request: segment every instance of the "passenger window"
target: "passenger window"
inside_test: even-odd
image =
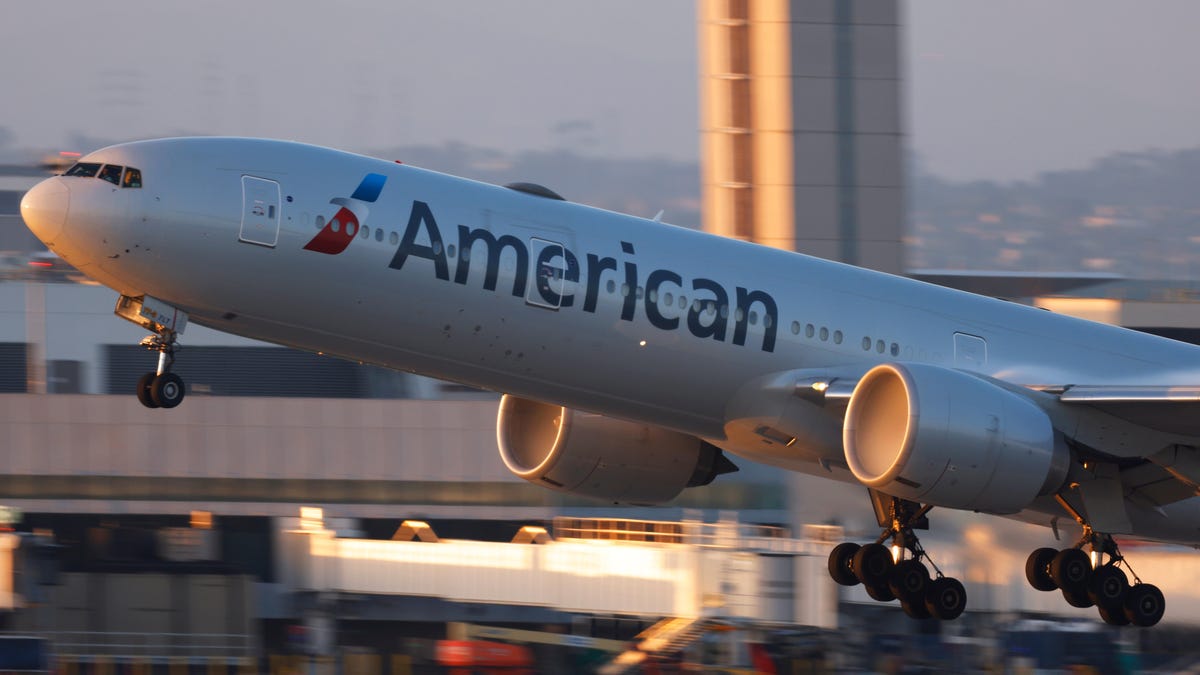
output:
[[[142,188],[142,179],[140,170],[132,167],[127,167],[125,170],[121,185],[126,188]]]
[[[82,163],[77,163],[65,172],[64,176],[87,177],[95,177],[101,166],[99,163]]]
[[[116,165],[105,165],[100,171],[98,177],[101,179],[116,185],[120,185],[121,178],[123,167]]]

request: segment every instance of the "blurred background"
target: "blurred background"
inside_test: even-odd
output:
[[[909,621],[897,608],[833,586],[824,570],[825,550],[844,536],[866,541],[877,534],[866,492],[752,465],[658,509],[615,507],[547,492],[508,474],[494,449],[495,394],[189,328],[178,369],[189,385],[189,404],[169,414],[140,408],[130,391],[154,357],[137,346],[142,331],[110,315],[116,294],[90,283],[42,247],[17,216],[21,193],[84,153],[115,142],[172,135],[269,136],[336,147],[494,183],[537,181],[580,203],[709,230],[1194,342],[1200,341],[1200,165],[1199,6],[1187,0],[966,3],[953,0],[737,0],[438,2],[95,3],[64,0],[0,7],[0,501],[10,549],[7,590],[0,583],[0,651],[48,651],[83,671],[190,662],[274,672],[305,666],[394,673],[464,667],[572,672],[607,664],[635,638],[659,640],[655,668],[687,662],[730,668],[969,669],[995,665],[1051,669],[1081,664],[1116,673],[1137,664],[1179,670],[1197,663],[1194,553],[1146,546],[1130,557],[1168,596],[1167,618],[1152,631],[1106,627],[1096,615],[1027,588],[1021,566],[1029,549],[1055,545],[1053,532],[1000,520],[936,512],[926,546],[971,593],[967,618],[953,624]],[[491,657],[477,650],[486,640],[520,647]]]

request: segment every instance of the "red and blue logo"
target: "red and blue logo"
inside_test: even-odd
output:
[[[374,173],[368,173],[349,198],[340,197],[332,199],[330,203],[340,207],[336,214],[325,224],[317,235],[302,248],[331,255],[335,255],[343,252],[358,233],[369,213],[368,204],[373,203],[377,200],[386,181],[386,176]]]

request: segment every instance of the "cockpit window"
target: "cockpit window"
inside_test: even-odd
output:
[[[116,165],[105,165],[100,171],[98,177],[101,179],[116,185],[120,185],[120,181],[123,167]]]
[[[132,167],[124,167],[117,165],[103,165],[99,163],[81,162],[74,165],[64,173],[65,176],[86,177],[96,177],[116,185],[126,188],[142,188],[142,175],[139,169]]]
[[[101,166],[99,163],[81,162],[75,164],[65,172],[64,176],[92,177],[96,176]]]

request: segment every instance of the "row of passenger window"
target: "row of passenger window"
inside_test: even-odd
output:
[[[864,336],[861,343],[863,351],[871,351],[873,346],[876,352],[880,354],[889,353],[894,357],[900,355],[900,346],[894,342],[888,344],[882,339],[873,341],[871,337]],[[805,337],[811,339],[818,335],[821,342],[828,342],[831,336],[830,330],[826,327],[820,327],[818,332],[817,327],[810,323],[803,326]],[[844,337],[842,331],[836,330],[831,333],[834,344],[842,344]],[[799,321],[792,321],[791,326],[792,335],[799,335],[802,327]]]
[[[843,344],[844,336],[841,330],[830,331],[826,326],[818,328],[810,323],[803,326],[805,336],[810,339],[817,335],[822,342],[828,342],[831,337],[834,344]],[[677,306],[681,309],[689,308],[687,297],[682,294],[675,296],[670,292],[665,292],[660,296],[656,289],[650,293],[649,301],[658,305],[660,299],[665,307]],[[695,298],[691,303],[693,311],[711,314],[719,313],[722,318],[729,318],[729,306],[724,304],[718,306],[715,301],[703,301]],[[363,225],[357,234],[364,239],[372,238],[372,229]],[[882,339],[874,343],[876,351],[882,354],[890,348]],[[375,228],[373,238],[378,242],[383,242],[386,232],[381,228]],[[616,282],[610,279],[606,285],[606,290],[610,295],[617,292]],[[398,245],[399,238],[396,231],[387,234],[390,245]],[[800,335],[802,325],[794,320],[791,325],[791,334]],[[750,325],[758,325],[758,313],[752,310],[748,316]],[[862,343],[864,351],[870,351],[872,347],[872,338],[864,337]],[[620,295],[627,298],[631,290],[628,284],[621,284]],[[899,344],[892,342],[890,346],[891,356],[899,356]],[[640,301],[644,296],[644,288],[639,286],[632,290]],[[455,245],[447,245],[446,251],[449,257],[456,257]],[[770,329],[772,320],[769,315],[763,317],[763,326]],[[323,228],[325,224],[324,217],[318,216],[316,220],[317,229]],[[744,318],[742,310],[736,309],[734,319],[739,322]],[[333,230],[338,231],[342,225],[335,219],[330,223]],[[442,254],[440,243],[434,244],[434,254]]]
[[[64,173],[65,176],[80,177],[95,177],[123,188],[142,188],[142,176],[140,170],[136,168],[117,165],[86,162],[78,162]]]

